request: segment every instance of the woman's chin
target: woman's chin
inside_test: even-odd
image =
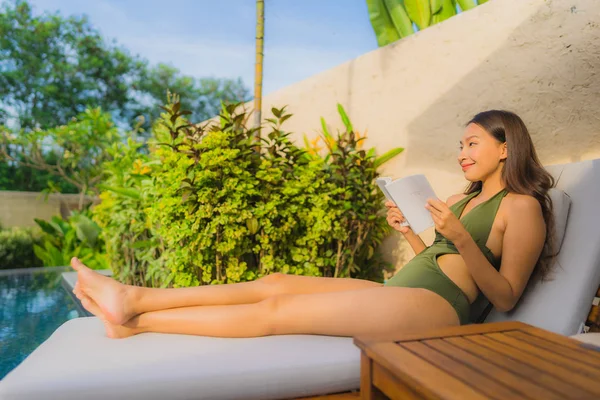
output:
[[[471,182],[477,182],[481,180],[481,179],[478,178],[473,174],[469,171],[467,170],[468,171],[464,171],[463,176],[464,174],[465,179]]]

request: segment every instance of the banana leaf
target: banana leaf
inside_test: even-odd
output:
[[[414,33],[412,22],[409,17],[404,6],[404,0],[384,0],[387,9],[390,15],[393,24],[399,34],[402,38],[406,37]]]
[[[367,5],[369,14],[369,18],[376,35],[378,46],[382,47],[400,39],[400,36],[396,30],[391,20],[391,18],[385,6],[384,0],[367,0]]]
[[[458,3],[461,9],[461,10],[466,11],[476,7],[475,1],[473,0],[457,0]]]
[[[456,15],[456,8],[452,0],[442,0],[442,9],[436,14],[432,15],[432,25],[439,23],[455,15]]]
[[[430,25],[431,17],[431,8],[428,0],[405,0],[405,6],[409,17],[421,30],[424,29]]]
[[[439,13],[442,8],[442,4],[443,0],[430,0],[431,13],[434,14]]]

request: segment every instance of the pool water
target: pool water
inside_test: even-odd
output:
[[[57,268],[41,268],[0,271],[0,380],[20,363],[44,341],[61,325],[69,319],[84,316],[69,293],[61,286],[61,273],[70,269],[61,267]]]

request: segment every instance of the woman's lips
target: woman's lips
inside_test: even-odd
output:
[[[465,171],[473,165],[475,164],[473,163],[469,164],[466,164],[462,165],[462,170]]]

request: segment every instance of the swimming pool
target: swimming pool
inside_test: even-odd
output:
[[[40,268],[9,270],[0,270],[0,380],[20,363],[61,325],[68,320],[85,315],[61,284],[61,273],[71,269],[67,267]]]

